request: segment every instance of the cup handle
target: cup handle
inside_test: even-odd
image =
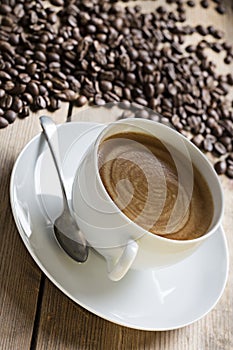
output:
[[[123,277],[125,276],[132,264],[137,254],[139,248],[137,242],[133,240],[129,240],[127,244],[124,248],[122,253],[115,263],[111,259],[107,259],[108,277],[113,281],[118,281]]]

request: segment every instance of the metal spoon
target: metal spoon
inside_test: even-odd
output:
[[[56,219],[54,223],[54,232],[57,239],[59,243],[66,253],[75,260],[79,262],[85,262],[87,259],[89,250],[88,249],[87,243],[85,238],[79,229],[75,220],[74,219],[69,207],[68,202],[67,196],[64,184],[64,179],[61,168],[59,165],[59,154],[55,143],[57,135],[57,129],[56,125],[51,118],[44,116],[40,117],[40,123],[44,134],[49,146],[51,153],[57,172],[61,187],[63,198],[63,202],[64,208],[62,214],[58,217]]]

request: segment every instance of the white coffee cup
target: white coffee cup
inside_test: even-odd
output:
[[[152,268],[159,269],[175,264],[189,256],[219,228],[223,213],[223,195],[220,183],[213,167],[201,151],[182,135],[169,127],[157,122],[137,118],[118,121],[107,125],[89,147],[78,169],[74,180],[72,192],[72,204],[76,220],[91,247],[104,257],[107,263],[107,272],[110,279],[114,281],[120,280],[130,268],[139,270]],[[180,172],[181,176],[185,176],[185,168],[195,165],[208,184],[212,197],[214,205],[213,219],[207,233],[198,238],[189,240],[177,240],[161,237],[146,230],[128,218],[116,205],[110,197],[105,188],[101,179],[98,167],[98,149],[102,141],[112,135],[122,132],[140,131],[156,137],[171,151],[178,152],[183,155],[183,168]],[[176,163],[177,169],[181,165]]]

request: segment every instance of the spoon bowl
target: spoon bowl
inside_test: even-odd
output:
[[[63,211],[56,219],[54,223],[54,232],[57,240],[59,244],[70,257],[76,261],[82,263],[87,260],[89,251],[88,246],[86,240],[84,236],[80,230],[75,220],[69,207],[68,200],[65,188],[64,178],[60,164],[60,160],[58,148],[57,135],[57,129],[56,125],[51,118],[44,116],[40,117],[40,123],[51,153],[57,172],[61,187],[63,199]]]

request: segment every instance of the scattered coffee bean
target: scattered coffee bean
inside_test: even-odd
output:
[[[214,149],[219,155],[223,155],[227,153],[226,147],[220,142],[216,142],[214,145]]]
[[[12,110],[9,109],[5,112],[4,117],[9,123],[13,123],[15,120],[17,116],[16,112],[15,112]]]
[[[78,107],[82,107],[83,106],[87,103],[87,99],[86,96],[80,95],[76,100],[76,104]]]
[[[222,4],[220,4],[216,6],[216,11],[220,14],[225,14],[226,13],[226,9],[224,5]]]
[[[214,167],[216,171],[219,175],[224,174],[226,173],[227,167],[226,161],[222,160],[224,161],[219,161],[215,163]]]
[[[28,117],[30,113],[29,107],[27,106],[23,106],[23,107],[20,113],[19,112],[19,117],[22,118]]]
[[[198,134],[194,136],[191,140],[198,148],[200,148],[203,142],[204,138],[202,134]]]
[[[195,7],[196,6],[196,2],[193,0],[188,0],[187,3],[188,6],[191,7]]]
[[[224,61],[227,65],[233,61],[233,47],[225,41],[220,41],[225,34],[216,27],[199,24],[195,27],[182,23],[186,18],[186,4],[190,7],[197,5],[195,0],[168,0],[153,13],[143,13],[138,6],[121,6],[113,0],[101,1],[97,4],[83,0],[50,0],[52,5],[60,7],[58,11],[44,5],[41,0],[34,7],[34,1],[15,2],[11,0],[0,5],[1,22],[0,37],[0,119],[0,127],[6,126],[14,121],[16,114],[21,118],[28,117],[30,107],[34,110],[47,108],[53,111],[61,107],[61,101],[74,101],[79,108],[89,102],[102,106],[107,102],[115,103],[120,101],[123,108],[129,108],[129,102],[133,103],[133,117],[149,118],[171,124],[183,134],[191,133],[193,143],[202,150],[211,152],[219,157],[232,151],[233,125],[233,106],[228,100],[229,86],[233,86],[233,74],[218,75],[216,65],[210,60],[206,49],[210,48],[217,53],[224,52]],[[186,36],[191,36],[195,32],[207,38],[194,45],[189,45],[183,50]],[[218,13],[224,13],[225,8],[220,0],[215,0]],[[162,114],[163,118],[144,110],[147,106]],[[200,0],[202,8],[209,8],[210,0]],[[177,5],[171,10],[168,6],[173,3]],[[207,35],[211,35],[216,41],[209,39]]]
[[[229,178],[233,179],[233,165],[229,165],[227,168],[227,172],[226,173]]]
[[[208,33],[208,29],[206,28],[202,25],[197,25],[196,28],[197,32],[203,36],[206,36]]]
[[[51,4],[55,6],[63,6],[64,5],[64,1],[62,0],[50,0]]]
[[[9,121],[8,123],[7,119],[3,118],[5,117],[0,116],[0,129],[3,128],[7,127],[9,125]]]
[[[203,8],[208,8],[209,6],[209,1],[207,0],[201,0],[201,2],[200,3]]]
[[[36,82],[32,82],[32,81],[27,85],[27,89],[30,94],[34,96],[38,96],[39,94],[39,88],[37,83]]]

